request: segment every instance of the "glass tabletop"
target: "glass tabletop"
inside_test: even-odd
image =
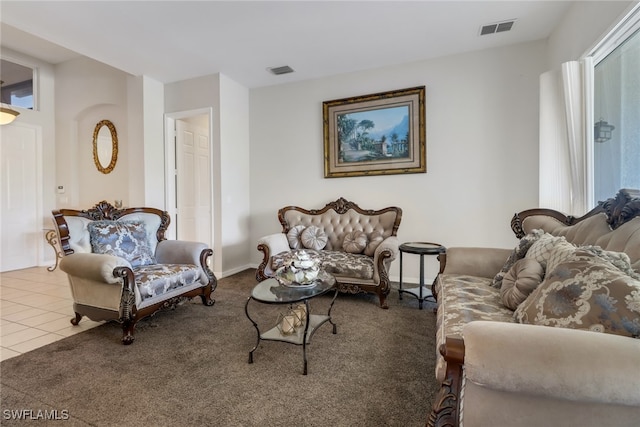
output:
[[[270,278],[256,285],[252,291],[251,297],[256,300],[265,303],[282,304],[293,303],[306,300],[323,294],[335,287],[335,278],[322,270],[319,274],[314,286],[301,286],[301,287],[281,285],[275,278]]]

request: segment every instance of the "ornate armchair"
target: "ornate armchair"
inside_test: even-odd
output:
[[[133,343],[135,323],[163,308],[173,308],[180,302],[197,296],[201,297],[203,304],[211,307],[215,301],[210,297],[217,285],[217,279],[207,265],[207,260],[214,252],[203,243],[164,239],[170,220],[168,212],[146,207],[117,209],[104,200],[88,210],[61,209],[52,211],[63,255],[59,266],[68,276],[74,301],[75,316],[70,322],[76,326],[84,315],[95,321],[116,320],[123,324],[123,344]]]

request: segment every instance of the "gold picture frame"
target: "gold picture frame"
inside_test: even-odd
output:
[[[426,173],[425,86],[409,88],[323,102],[324,164],[324,178],[418,173]]]
[[[102,120],[95,125],[93,136],[93,159],[96,167],[102,174],[109,174],[115,168],[118,157],[118,140],[116,128],[112,122],[108,120]]]

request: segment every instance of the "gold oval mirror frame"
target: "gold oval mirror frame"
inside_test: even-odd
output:
[[[118,155],[118,141],[116,129],[112,122],[108,120],[102,120],[95,127],[93,135],[93,156],[94,162],[98,170],[104,174],[110,173],[115,167]]]

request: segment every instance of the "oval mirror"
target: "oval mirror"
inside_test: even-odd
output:
[[[103,173],[106,174],[110,173],[115,167],[118,153],[118,141],[115,127],[111,121],[107,120],[102,120],[96,125],[93,136],[93,154],[94,162],[98,170]]]

